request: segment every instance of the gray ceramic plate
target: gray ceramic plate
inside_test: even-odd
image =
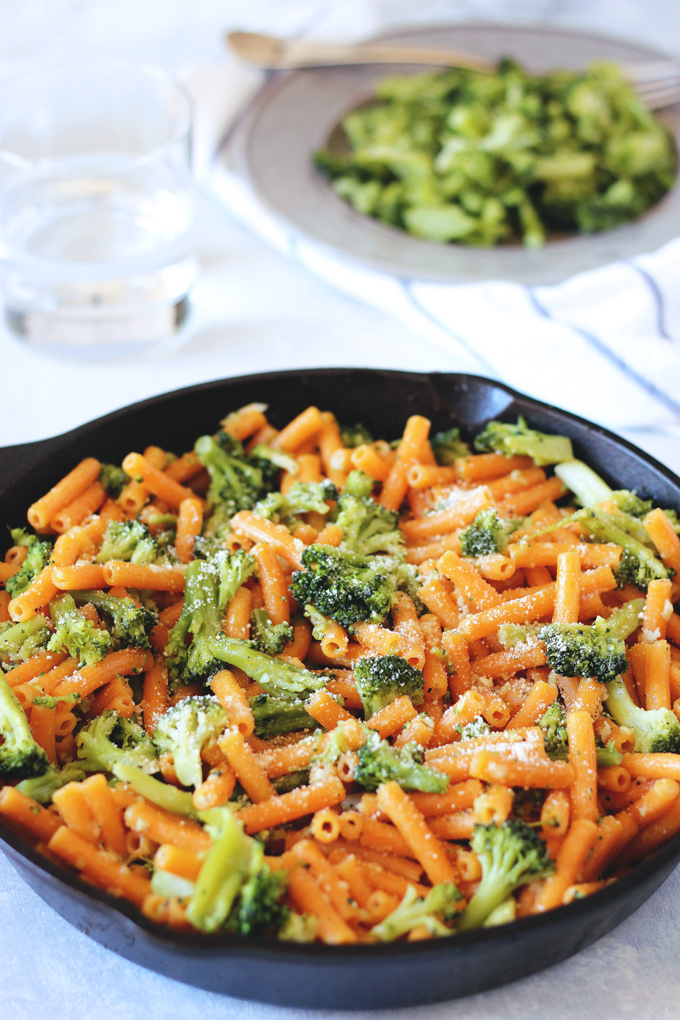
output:
[[[512,245],[489,250],[425,242],[359,214],[334,194],[328,182],[312,167],[312,152],[324,146],[343,115],[372,96],[374,83],[381,77],[397,73],[416,73],[423,68],[402,65],[360,66],[301,70],[276,74],[256,99],[233,141],[232,158],[266,208],[300,235],[369,268],[402,277],[438,281],[474,282],[498,279],[536,285],[556,283],[579,272],[654,250],[680,234],[680,186],[635,223],[602,234],[553,240],[539,252]],[[595,58],[629,63],[669,57],[629,42],[555,29],[485,24],[464,24],[410,29],[381,37],[425,45],[447,46],[493,59],[512,56],[532,71],[543,72],[556,68],[581,68]],[[680,106],[663,113],[676,138],[680,140]]]

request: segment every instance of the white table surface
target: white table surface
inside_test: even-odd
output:
[[[332,291],[256,241],[205,195],[201,202],[199,232],[202,272],[181,346],[148,360],[102,366],[51,359],[33,353],[0,327],[3,367],[15,384],[3,386],[0,407],[0,445],[27,442],[60,433],[125,404],[184,385],[264,369],[348,365],[428,370],[468,369],[409,329]],[[233,0],[0,0],[0,75],[50,59],[82,55],[124,55],[151,60],[176,70],[221,59],[221,32],[236,27],[286,34],[312,27],[320,36],[332,37],[339,18],[346,27],[349,8],[357,34],[412,18],[544,21],[634,37],[667,49],[680,50],[677,7],[673,0],[481,0],[455,3],[403,0],[252,0],[247,4]],[[62,1020],[103,1016],[116,1020],[229,1019],[277,1020],[311,1014],[248,1003],[193,989],[139,968],[100,947],[59,918],[18,877],[4,857],[0,856],[0,1004],[4,1018],[20,1020],[57,1016]],[[660,892],[623,925],[572,960],[512,986],[462,1001],[400,1011],[405,1020],[493,1020],[577,1020],[581,1018],[659,1020],[680,1014],[680,872],[676,872]],[[642,430],[630,437],[678,470],[680,458],[676,442]],[[547,390],[544,399],[560,401]]]

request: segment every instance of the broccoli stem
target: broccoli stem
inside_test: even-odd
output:
[[[214,932],[225,923],[247,874],[252,854],[252,841],[244,834],[242,826],[233,813],[228,810],[224,811],[223,831],[207,854],[197,878],[194,893],[187,908],[187,917],[194,926],[206,932]]]
[[[326,681],[324,677],[267,655],[254,649],[245,642],[225,637],[215,638],[210,644],[211,651],[215,658],[241,669],[253,680],[260,684],[266,693],[277,696],[308,694],[323,688]]]
[[[192,795],[173,786],[155,779],[136,766],[121,764],[115,764],[112,770],[115,777],[130,786],[139,794],[158,806],[170,812],[188,817],[196,815]]]

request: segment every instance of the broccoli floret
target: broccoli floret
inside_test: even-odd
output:
[[[605,683],[612,680],[628,668],[624,641],[612,634],[606,620],[598,617],[592,625],[578,624],[547,624],[540,629],[538,637],[546,643],[546,657],[548,666],[560,675],[568,677],[594,677],[601,682]]]
[[[543,624],[539,623],[525,624],[514,624],[510,623],[501,625],[498,630],[498,639],[504,649],[511,649],[520,644],[535,644],[538,640],[538,636]]]
[[[551,759],[558,760],[568,760],[569,754],[566,719],[563,707],[560,702],[554,702],[537,723],[543,733],[546,752]]]
[[[287,907],[277,936],[279,940],[301,943],[310,943],[315,940],[318,924],[317,918],[308,914],[299,914]]]
[[[112,560],[121,560],[139,564],[146,564],[155,562],[159,555],[159,548],[158,543],[146,525],[138,521],[131,521],[111,521],[104,534],[96,560],[99,564]]]
[[[105,488],[111,497],[116,498],[121,494],[122,490],[129,481],[129,477],[123,469],[117,465],[103,463],[101,468],[99,479],[100,484]]]
[[[49,762],[43,749],[33,738],[29,724],[23,709],[5,678],[0,675],[0,735],[2,739],[0,746],[0,777],[3,781],[20,778],[29,778],[42,775],[49,768]]]
[[[265,462],[263,469],[267,478],[274,484],[277,470],[286,471],[293,476],[299,472],[299,466],[296,459],[282,450],[275,449],[263,443],[252,448],[249,457],[257,463]]]
[[[623,754],[617,750],[612,739],[606,745],[602,745],[596,737],[596,762],[598,768],[620,765],[623,759]]]
[[[256,515],[277,522],[283,521],[288,527],[293,526],[301,514],[309,512],[316,512],[324,515],[328,513],[330,509],[328,501],[337,499],[338,494],[335,485],[327,480],[320,483],[294,483],[285,495],[280,492],[272,492],[254,505],[253,511]]]
[[[288,912],[282,900],[287,885],[285,873],[281,871],[271,872],[264,862],[264,853],[262,845],[256,842],[253,849],[249,875],[241,889],[228,923],[228,930],[247,937],[262,937],[276,935],[287,917]]]
[[[53,547],[51,542],[38,540],[35,536],[30,536],[28,540],[23,543],[27,548],[27,554],[17,573],[5,581],[5,589],[13,599],[27,589],[35,578],[49,564]]]
[[[186,568],[184,602],[180,617],[171,630],[165,650],[170,679],[173,683],[205,680],[221,668],[221,662],[215,655],[211,645],[212,639],[222,635],[222,620],[225,608],[241,586],[254,571],[254,560],[240,549],[232,553],[222,550],[209,559],[191,561]],[[185,643],[190,634],[190,644]]]
[[[462,726],[456,726],[455,728],[460,734],[461,740],[475,739],[490,732],[491,728],[483,716],[478,715],[470,722]]]
[[[262,739],[268,740],[285,733],[307,729],[315,729],[318,725],[315,719],[308,714],[305,708],[306,699],[302,697],[298,699],[276,697],[268,694],[260,694],[248,699],[253,716],[255,727],[255,734]]]
[[[149,637],[157,622],[157,617],[155,613],[139,605],[130,597],[120,598],[97,590],[80,590],[72,593],[75,602],[82,605],[90,603],[99,613],[104,613],[110,621],[109,632],[113,636],[115,648],[135,647],[150,648]]]
[[[24,661],[30,658],[39,650],[45,647],[50,637],[50,631],[42,614],[38,614],[25,622],[17,623],[7,622],[0,625],[0,658],[13,663]]]
[[[374,479],[361,470],[356,469],[349,472],[342,491],[343,495],[354,496],[360,498],[370,497],[374,487],[375,483]]]
[[[555,864],[548,856],[545,843],[529,825],[517,820],[510,820],[501,824],[476,825],[470,845],[479,858],[482,869],[482,880],[462,916],[457,930],[466,930],[481,927],[491,913],[521,885],[550,875],[554,870]]]
[[[360,621],[379,623],[386,617],[391,608],[395,587],[388,577],[366,557],[317,544],[306,547],[302,554],[303,570],[294,572],[292,576],[291,589],[293,596],[300,605],[312,604],[319,611],[347,628],[351,628]]]
[[[26,528],[20,527],[15,528],[9,528],[10,533],[13,545],[25,547],[29,547],[34,543],[39,541],[38,536],[29,532]]]
[[[50,765],[44,773],[18,783],[17,788],[20,792],[41,804],[49,804],[55,791],[70,782],[78,782],[86,778],[87,772],[77,761],[65,765],[60,770]]]
[[[399,527],[399,518],[396,512],[384,508],[369,496],[356,496],[345,490],[339,500],[333,520],[336,525],[342,528],[344,534],[340,549],[344,551],[362,556],[380,553],[392,556],[403,556],[404,546],[404,536]]]
[[[634,704],[622,679],[618,678],[608,684],[608,693],[605,705],[609,713],[618,725],[630,728],[635,736],[634,751],[639,752],[648,752],[680,754],[680,723],[673,712],[667,709],[646,710]]]
[[[198,696],[183,699],[158,718],[154,734],[153,741],[159,753],[172,753],[174,766],[179,781],[185,786],[197,787],[202,781],[202,772],[201,751],[204,746],[217,738],[229,724],[228,714],[214,696]]]
[[[251,624],[251,640],[254,647],[258,650],[273,656],[280,654],[283,650],[286,644],[293,640],[294,632],[292,624],[284,622],[274,625],[266,609],[262,608],[253,610],[250,620]]]
[[[501,520],[496,509],[488,508],[479,513],[473,522],[459,534],[462,556],[467,557],[478,557],[503,552],[507,545],[511,534],[522,525],[522,519],[506,520]]]
[[[672,576],[674,572],[667,569],[654,553],[647,536],[638,520],[625,513],[612,514],[593,508],[586,508],[578,511],[562,521],[561,525],[575,521],[579,523],[584,531],[598,542],[611,542],[621,546],[624,550],[621,559],[614,572],[620,587],[630,582],[645,591],[652,579],[666,579]]]
[[[404,591],[412,600],[419,616],[428,612],[427,608],[422,601],[418,593],[423,582],[418,573],[418,568],[413,564],[405,562],[401,557],[393,557],[378,555],[372,558],[376,568],[387,577],[396,590]]]
[[[113,649],[113,640],[111,634],[106,630],[99,628],[79,612],[72,594],[63,593],[54,597],[49,606],[52,619],[55,625],[55,630],[48,644],[48,648],[53,651],[65,651],[80,664],[91,665],[100,661]]]
[[[355,448],[361,445],[367,445],[373,443],[373,438],[367,427],[362,424],[358,423],[354,426],[340,425],[340,434],[344,448]]]
[[[532,457],[537,465],[545,465],[573,459],[571,439],[563,436],[541,433],[530,428],[523,417],[519,417],[515,425],[491,420],[474,440],[474,447],[479,452],[497,452],[508,456],[523,455]]]
[[[393,941],[415,929],[424,926],[431,936],[447,936],[453,934],[453,929],[443,922],[453,922],[460,912],[459,904],[462,898],[457,886],[452,883],[442,883],[434,886],[424,897],[418,897],[415,887],[409,886],[400,903],[389,915],[371,929],[370,935],[383,942]]]
[[[354,780],[368,790],[376,790],[381,783],[396,781],[404,790],[415,790],[427,793],[445,793],[449,784],[448,776],[423,764],[423,749],[413,741],[402,748],[394,748],[385,740],[381,740],[376,731],[368,731],[366,742],[357,750],[358,762],[354,771]]]
[[[268,655],[253,648],[248,642],[222,636],[210,642],[212,655],[220,661],[239,668],[260,685],[267,694],[285,699],[296,700],[301,696],[308,696],[324,687],[327,680],[325,676],[319,676],[302,667]]]
[[[355,664],[354,677],[367,719],[402,695],[408,695],[415,704],[421,703],[423,699],[424,683],[422,671],[412,666],[404,659],[396,655],[363,657]]]
[[[437,463],[443,466],[449,466],[454,464],[455,460],[470,455],[469,445],[460,439],[460,430],[456,426],[447,430],[436,433],[430,440],[430,444]]]
[[[226,924],[241,890],[250,877],[257,861],[254,857],[256,842],[245,834],[241,823],[229,807],[211,811],[209,815],[217,820],[211,827],[214,841],[212,848],[207,852],[196,881],[193,893],[187,907],[187,917],[196,928],[208,932],[215,932]],[[209,812],[202,812],[199,817],[206,818]]]
[[[274,464],[261,458],[248,456],[240,442],[223,431],[215,437],[203,436],[196,441],[194,449],[202,465],[207,469],[211,479],[208,496],[210,506],[223,505],[230,516],[241,510],[250,509],[272,488],[278,470]]]
[[[107,710],[80,729],[76,738],[78,762],[87,772],[105,771],[113,772],[114,766],[119,764],[137,767],[147,773],[158,771],[154,745],[141,726],[111,710]]]

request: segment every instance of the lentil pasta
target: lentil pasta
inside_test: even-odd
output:
[[[680,583],[680,520],[629,490],[613,490],[576,456],[567,437],[537,432],[525,422],[490,422],[473,438],[435,430],[423,414],[408,417],[401,436],[377,437],[312,405],[276,429],[262,403],[229,410],[215,434],[199,436],[191,450],[166,450],[161,433],[113,466],[89,455],[27,509],[28,528],[16,522],[0,573],[0,817],[30,843],[92,885],[127,900],[154,923],[182,930],[341,944],[437,938],[552,910],[614,882],[680,830]]]

